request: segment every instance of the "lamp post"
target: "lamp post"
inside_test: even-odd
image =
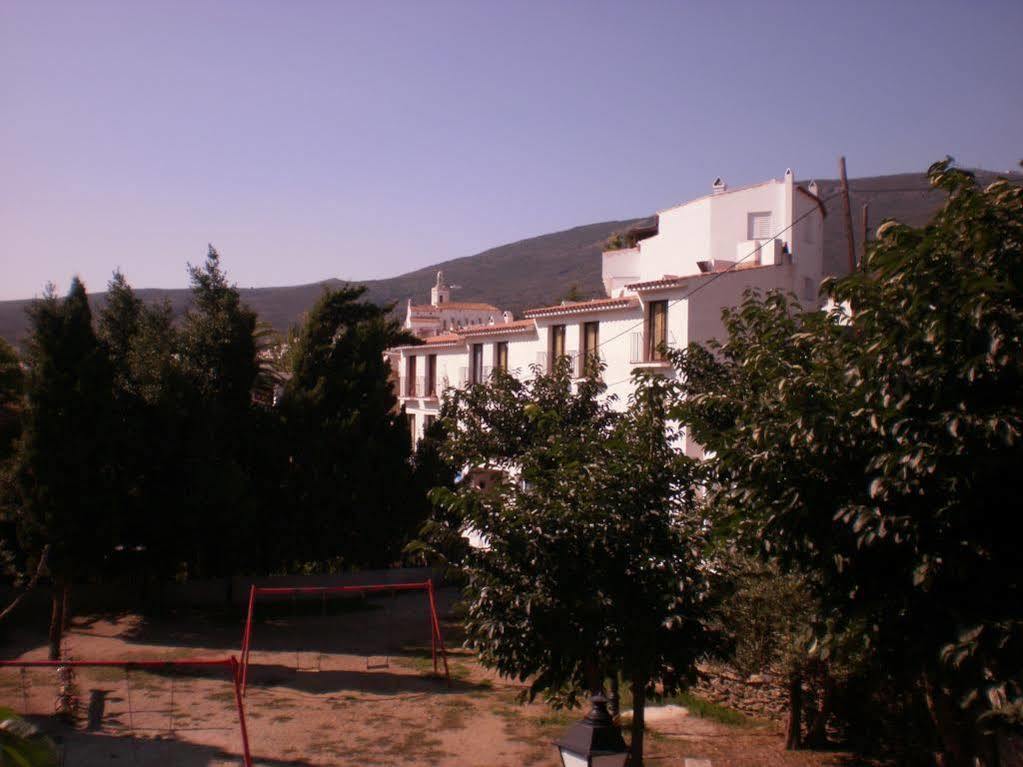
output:
[[[570,727],[555,743],[559,750],[563,767],[624,767],[628,757],[628,750],[624,740],[608,711],[606,697],[598,694],[591,698],[592,708],[583,720]]]

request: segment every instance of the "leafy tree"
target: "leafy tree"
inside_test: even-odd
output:
[[[54,583],[50,636],[50,658],[58,658],[62,631],[69,617],[69,597],[73,580],[90,575],[109,553],[115,534],[108,514],[112,491],[108,469],[109,447],[107,440],[111,404],[110,373],[107,358],[93,331],[91,314],[84,285],[76,277],[65,300],[59,301],[51,289],[30,307],[31,331],[27,349],[28,375],[24,428],[14,469],[19,495],[18,523],[21,540],[27,550],[38,551],[49,543],[49,567]]]
[[[657,685],[668,694],[691,681],[695,662],[709,641],[702,618],[707,585],[703,564],[706,530],[693,493],[699,466],[673,448],[677,435],[664,416],[664,386],[656,380],[644,381],[626,414],[615,412],[595,371],[573,388],[568,363],[563,360],[550,375],[538,372],[525,383],[497,370],[490,383],[454,393],[444,406],[443,418],[450,437],[443,451],[452,463],[479,471],[501,471],[504,479],[479,490],[473,472],[453,491],[434,491],[442,513],[432,521],[450,536],[472,531],[486,543],[485,548],[467,549],[460,564],[467,579],[468,615],[465,629],[482,662],[506,675],[530,681],[529,697],[542,693],[556,702],[575,703],[580,692],[600,690],[603,677],[621,672],[631,685],[634,703],[632,763],[642,765],[645,698]]]
[[[398,408],[383,350],[408,339],[386,310],[363,300],[364,287],[345,287],[324,293],[309,314],[290,354],[293,364],[280,404],[288,450],[287,490],[292,509],[278,535],[288,553],[305,559],[331,560],[341,556],[347,566],[381,566],[393,563],[421,519],[422,504],[413,502],[414,490],[408,429]]]
[[[186,546],[178,536],[168,534],[168,521],[178,517],[185,500],[181,496],[179,471],[182,458],[183,380],[176,359],[177,339],[168,304],[148,306],[138,298],[119,270],[108,284],[106,303],[99,316],[97,333],[110,361],[112,377],[113,411],[108,433],[112,448],[110,470],[118,491],[110,513],[118,517],[119,538],[115,566],[156,575],[173,575],[174,560]]]
[[[193,302],[185,316],[178,339],[181,370],[185,385],[182,461],[178,468],[182,489],[182,535],[191,541],[190,568],[193,574],[216,575],[238,572],[251,552],[257,532],[253,523],[259,502],[245,461],[253,441],[252,396],[259,372],[255,313],[242,304],[237,289],[228,282],[216,250],[210,245],[204,265],[189,267]]]
[[[687,399],[675,414],[690,424],[696,438],[715,454],[719,502],[729,507],[783,565],[808,574],[833,622],[819,627],[824,651],[846,630],[859,625],[876,665],[923,692],[947,765],[992,759],[977,723],[978,715],[1015,706],[1023,693],[1020,659],[1023,655],[1023,606],[1013,510],[1020,488],[1023,349],[1023,191],[1003,180],[981,190],[970,176],[944,162],[931,167],[931,184],[948,192],[948,203],[920,230],[889,222],[880,227],[863,271],[824,286],[837,303],[834,312],[805,315],[781,296],[749,297],[739,309],[725,314],[729,336],[715,360],[695,349],[676,359],[687,385]]]

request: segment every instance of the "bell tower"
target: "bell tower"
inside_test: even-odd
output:
[[[431,290],[431,305],[438,306],[450,302],[450,289],[444,281],[444,276],[442,271],[438,271],[435,285]]]

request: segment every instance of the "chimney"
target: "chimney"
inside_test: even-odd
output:
[[[511,312],[506,309],[503,313],[503,321],[505,324],[509,323],[513,321],[513,316]]]
[[[717,177],[714,181],[712,185],[712,193],[716,195],[725,192],[727,189],[727,184],[720,178],[722,177]]]

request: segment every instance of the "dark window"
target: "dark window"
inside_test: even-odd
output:
[[[408,426],[411,438],[414,443],[416,439],[416,433],[415,414],[409,412],[407,415]]]
[[[599,349],[599,322],[587,322],[583,325],[581,364],[580,374],[585,374],[586,370],[586,365],[590,364],[598,357]]]
[[[426,364],[426,379],[424,395],[429,397],[436,396],[436,366],[437,358],[436,354],[427,355]]]
[[[565,325],[555,325],[550,328],[550,355],[552,363],[559,358],[565,356],[565,348],[566,330]]]
[[[416,396],[417,392],[416,387],[417,357],[411,354],[407,359],[406,382],[406,396]]]
[[[664,359],[663,349],[667,344],[667,301],[657,301],[649,303],[647,330],[647,360],[652,361],[659,361]]]
[[[508,371],[508,341],[494,343],[494,367],[503,371]]]
[[[483,344],[473,344],[471,350],[471,383],[483,383]]]

